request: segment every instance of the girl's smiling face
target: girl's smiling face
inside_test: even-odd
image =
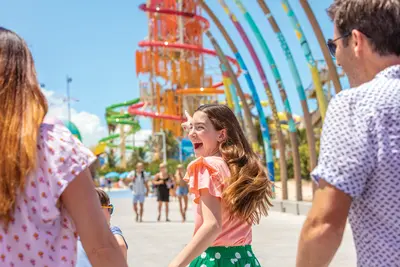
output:
[[[197,111],[194,115],[192,120],[190,124],[189,137],[194,147],[194,150],[196,157],[203,157],[212,156],[218,154],[219,150],[219,142],[223,141],[226,135],[226,131],[225,129],[217,131],[208,117],[207,114],[201,111]]]

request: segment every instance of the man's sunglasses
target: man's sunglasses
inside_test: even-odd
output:
[[[341,39],[345,38],[351,35],[352,33],[352,31],[350,31],[342,36],[337,38],[333,40],[332,39],[328,39],[327,44],[329,50],[333,58],[334,57],[336,56],[336,52],[337,48],[336,41],[340,40]],[[366,36],[367,38],[371,38],[370,35],[367,34],[358,30],[360,32]]]
[[[341,39],[345,38],[351,35],[351,32],[349,32],[344,35],[333,40],[332,39],[328,39],[327,44],[329,50],[331,55],[333,56],[331,57],[335,57],[336,55],[336,51],[337,47],[336,42],[337,41]]]
[[[114,206],[112,204],[108,204],[110,205],[103,206],[101,207],[109,210],[107,211],[111,214],[109,215],[112,215],[114,211]]]

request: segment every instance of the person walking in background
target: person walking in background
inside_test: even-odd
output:
[[[158,213],[157,221],[161,221],[161,216],[162,204],[164,203],[165,207],[165,211],[166,219],[167,222],[170,222],[169,217],[169,209],[170,193],[170,189],[173,185],[172,174],[171,176],[168,172],[167,165],[164,163],[159,164],[160,172],[156,174],[154,178],[153,183],[157,188]]]
[[[24,40],[12,31],[0,27],[0,141],[0,223],[0,256],[1,266],[74,266],[76,262],[76,254],[77,234],[81,237],[82,244],[92,265],[96,267],[123,267],[127,265],[115,239],[109,229],[98,200],[90,172],[88,168],[96,159],[92,153],[79,142],[61,122],[45,117],[47,112],[47,103],[38,83],[32,56]]]
[[[337,57],[337,63],[346,72],[352,89],[343,91],[331,100],[323,127],[319,160],[318,165],[312,173],[312,177],[319,186],[315,193],[314,201],[301,233],[297,257],[297,267],[328,266],[341,243],[348,216],[353,233],[357,256],[357,265],[361,267],[380,266],[400,266],[400,87],[400,2],[396,0],[371,0],[367,1],[349,0],[335,0],[327,12],[334,22],[334,38],[327,43],[333,56]]]
[[[136,222],[143,222],[143,218],[144,206],[145,198],[149,192],[148,177],[145,175],[143,163],[139,162],[136,166],[136,171],[130,173],[126,181],[131,183],[131,188],[133,196],[133,207],[136,217]],[[138,208],[138,202],[139,204],[139,211]]]
[[[100,201],[101,206],[104,215],[112,233],[114,236],[126,261],[127,258],[127,252],[128,246],[120,228],[116,226],[110,226],[111,214],[112,216],[115,207],[111,204],[110,199],[106,192],[101,189],[96,189],[96,192]],[[78,243],[78,256],[77,263],[76,267],[89,267],[93,266],[90,263],[86,253],[82,245],[82,243],[79,238]]]
[[[196,205],[194,237],[171,263],[168,267],[184,267],[190,263],[190,267],[223,266],[234,266],[239,267],[260,266],[252,250],[252,225],[259,223],[261,216],[266,215],[271,204],[269,199],[272,195],[272,185],[268,178],[267,170],[263,167],[258,157],[252,149],[245,136],[234,113],[225,105],[210,104],[200,106],[195,112],[193,118],[189,118],[185,128],[189,128],[189,137],[194,147],[196,159],[189,164],[185,178],[189,185],[190,192],[194,195],[194,201]]]
[[[178,197],[179,202],[180,212],[182,216],[182,221],[185,222],[186,220],[186,214],[188,203],[188,186],[187,182],[183,179],[184,177],[184,172],[183,165],[179,164],[176,171],[175,176],[176,185],[177,189],[176,190],[176,194]]]

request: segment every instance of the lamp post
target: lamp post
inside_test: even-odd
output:
[[[70,101],[71,103],[70,94],[70,83],[72,82],[72,78],[67,75],[66,78],[66,82],[67,88],[66,86],[67,91],[67,95],[68,109],[68,121],[71,122],[71,110]]]
[[[166,141],[166,137],[165,132],[159,131],[161,132],[157,132],[153,134],[157,136],[162,136],[163,144],[163,163],[167,163],[167,152]]]

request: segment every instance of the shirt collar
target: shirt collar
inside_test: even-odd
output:
[[[377,74],[377,77],[381,78],[394,79],[400,79],[400,65],[394,65],[385,69]]]

